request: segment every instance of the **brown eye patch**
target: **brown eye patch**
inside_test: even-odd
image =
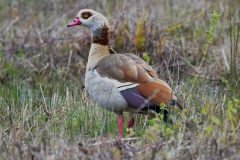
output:
[[[90,12],[83,12],[81,15],[81,16],[83,19],[87,19],[92,16],[92,13]]]

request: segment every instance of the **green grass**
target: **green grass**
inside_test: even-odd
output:
[[[60,150],[66,147],[74,148],[74,144],[79,143],[83,143],[83,148],[96,142],[89,142],[92,138],[106,137],[106,140],[101,140],[103,143],[117,136],[117,116],[113,113],[104,110],[90,101],[80,87],[72,82],[63,81],[57,81],[54,83],[39,84],[35,86],[31,86],[24,81],[15,82],[13,81],[0,87],[1,125],[0,129],[1,133],[1,149],[4,154],[2,158],[7,157],[6,153],[10,152],[15,156],[20,154],[12,151],[21,149],[25,158],[36,152],[39,156],[42,152],[27,150],[24,146],[34,147],[41,150],[42,144],[53,149]],[[172,158],[179,158],[183,154],[188,157],[194,155],[207,158],[218,156],[219,158],[239,156],[238,150],[232,150],[239,147],[239,122],[240,100],[237,93],[233,97],[230,92],[226,92],[227,87],[223,85],[217,86],[209,84],[204,80],[199,79],[190,93],[191,81],[181,85],[178,92],[182,102],[185,108],[183,112],[173,109],[169,110],[171,119],[175,122],[172,124],[165,124],[162,119],[162,114],[147,122],[147,126],[144,126],[144,116],[138,116],[134,130],[135,136],[139,137],[139,142],[129,143],[123,145],[135,145],[134,154],[141,159],[143,155],[151,157],[150,155]],[[117,145],[113,145],[109,152],[115,156],[116,149]],[[150,147],[153,145],[163,145],[163,149],[157,150]],[[94,152],[95,153],[105,148],[97,145]],[[145,149],[149,149],[149,153],[144,154],[140,151]],[[70,151],[64,155],[69,157]],[[125,114],[125,121],[129,116]],[[56,153],[53,153],[54,156],[60,156]],[[107,124],[105,124],[105,118],[107,118]],[[189,150],[189,144],[193,151]],[[131,149],[125,152],[133,152]],[[85,153],[85,157],[89,154],[91,153]],[[157,155],[160,153],[164,153],[164,155]],[[77,154],[74,150],[74,154]]]
[[[87,97],[85,92],[78,85],[68,82],[58,82],[43,84],[40,83],[33,87],[23,81],[19,81],[17,82],[11,82],[8,84],[0,87],[0,95],[1,99],[0,103],[1,109],[1,119],[2,129],[8,130],[13,126],[17,126],[34,134],[38,133],[41,130],[50,134],[50,133],[57,137],[61,133],[63,137],[73,140],[80,136],[87,137],[96,137],[102,134],[103,135],[107,133],[115,135],[117,132],[117,121],[116,123],[117,116],[113,113],[104,110],[92,102]],[[25,138],[32,141],[33,139],[30,134],[26,134]],[[107,119],[107,124],[105,124],[105,116]],[[136,129],[142,124],[137,124]],[[43,134],[38,136],[44,136]]]

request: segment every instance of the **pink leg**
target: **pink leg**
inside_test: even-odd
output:
[[[131,117],[129,121],[128,122],[128,129],[129,129],[133,128],[134,124],[134,114],[131,113],[131,116],[129,117]]]
[[[127,132],[129,135],[134,134],[133,130],[134,122],[134,116],[135,114],[134,113],[130,113],[130,120],[128,121],[128,125]]]
[[[119,133],[119,137],[122,138],[123,136],[123,114],[124,113],[120,112],[118,114],[118,125]]]

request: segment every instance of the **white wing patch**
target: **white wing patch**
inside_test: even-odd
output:
[[[121,91],[131,88],[133,88],[139,85],[139,84],[127,82],[128,83],[122,83],[122,86],[117,87],[119,91]]]

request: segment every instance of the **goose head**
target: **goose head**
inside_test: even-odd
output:
[[[92,32],[93,33],[97,32],[98,30],[105,27],[109,28],[109,25],[107,20],[103,15],[98,12],[95,11],[91,9],[83,9],[79,11],[77,15],[74,19],[73,21],[68,24],[68,27],[71,27],[81,25],[86,27],[90,29]]]

